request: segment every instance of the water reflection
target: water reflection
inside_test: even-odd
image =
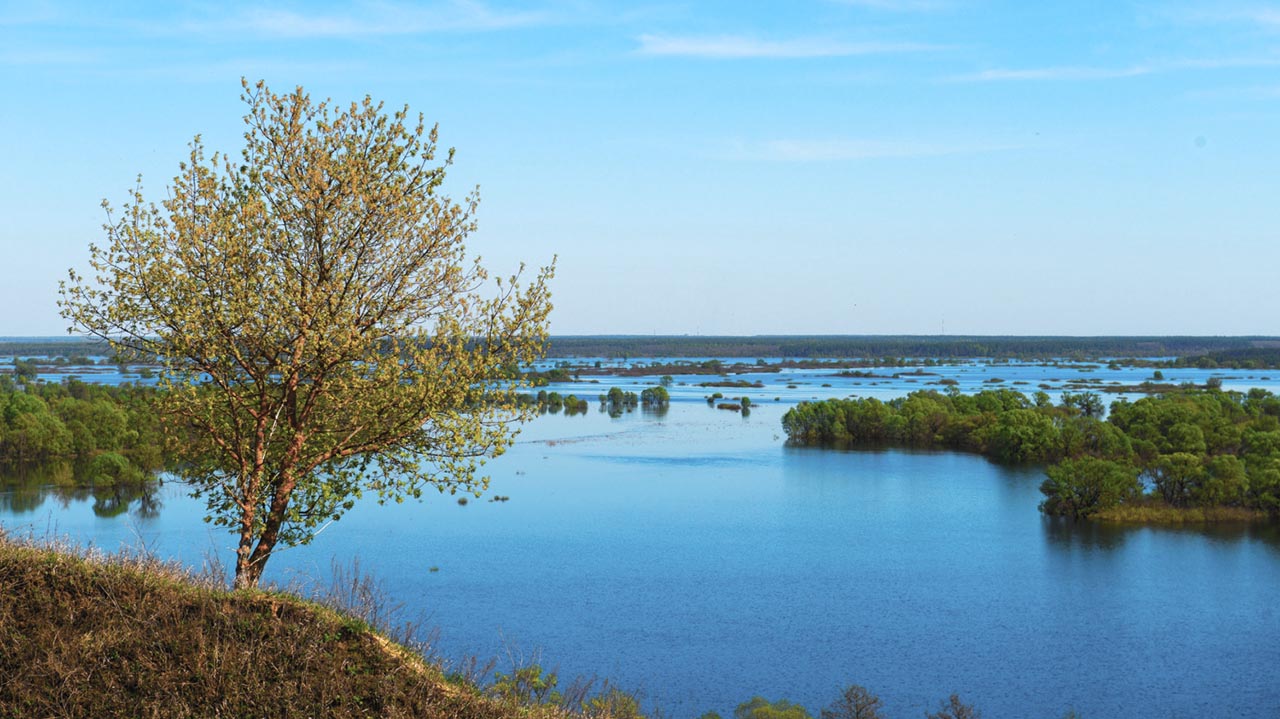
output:
[[[1049,546],[1060,549],[1079,549],[1113,551],[1122,547],[1127,536],[1133,528],[1122,525],[1084,520],[1076,520],[1066,517],[1042,516],[1041,523],[1044,529],[1046,542]]]
[[[669,405],[659,405],[655,406],[649,405],[640,405],[642,415],[649,418],[660,419],[664,418],[667,416],[669,409]]]
[[[1179,525],[1146,525],[1077,520],[1065,517],[1041,517],[1047,544],[1058,548],[1103,550],[1110,551],[1122,548],[1127,538],[1140,533],[1150,533],[1177,536],[1197,536],[1218,543],[1235,543],[1243,541],[1256,541],[1274,548],[1280,548],[1280,526],[1268,522],[1250,523],[1220,522],[1216,523],[1190,523]]]
[[[48,500],[53,499],[64,509],[75,503],[91,503],[92,514],[101,518],[110,518],[128,514],[140,519],[153,519],[158,517],[163,505],[158,493],[160,482],[158,478],[110,483],[91,483],[85,471],[86,465],[67,462],[56,462],[36,465],[0,465],[0,513],[13,516],[33,513],[41,508]]]

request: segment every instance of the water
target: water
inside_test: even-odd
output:
[[[979,457],[948,453],[840,452],[784,447],[779,420],[792,401],[810,396],[905,392],[923,385],[899,379],[874,385],[810,371],[754,375],[768,386],[749,390],[673,386],[674,406],[665,414],[546,416],[529,425],[512,451],[490,465],[493,493],[512,497],[506,504],[432,496],[424,503],[382,507],[365,502],[308,546],[274,556],[267,579],[326,575],[332,558],[359,557],[397,599],[439,628],[438,649],[446,656],[534,655],[566,676],[595,673],[644,691],[648,705],[682,718],[713,710],[725,715],[755,694],[798,701],[816,713],[850,683],[863,684],[886,700],[887,716],[920,716],[954,690],[990,717],[1058,717],[1071,707],[1088,717],[1280,716],[1280,609],[1280,538],[1274,528],[1163,529],[1073,525],[1038,514],[1040,471],[999,467]],[[160,489],[161,510],[152,516],[97,517],[91,499],[62,501],[54,494],[0,497],[0,524],[61,533],[108,548],[139,544],[196,565],[212,550],[228,556],[232,538],[199,522],[202,511],[171,482]],[[992,376],[1036,384],[1087,373],[1056,368],[979,366],[931,369],[972,391]],[[751,395],[757,406],[748,417],[707,407],[703,394]],[[650,378],[550,387],[590,398],[613,384],[639,390]],[[1141,381],[1149,370],[1093,371],[1105,380]],[[1203,381],[1211,372],[1165,371],[1172,381]]]

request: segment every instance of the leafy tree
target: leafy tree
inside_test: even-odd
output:
[[[1060,435],[1052,420],[1040,411],[1027,409],[1013,409],[1000,414],[991,435],[989,447],[992,455],[999,460],[1018,463],[1042,461],[1052,458],[1060,445]]]
[[[15,378],[24,383],[28,383],[37,379],[38,368],[34,361],[28,360],[22,360],[15,358],[13,362],[14,367],[13,374]]]
[[[640,394],[640,403],[647,407],[664,407],[670,404],[670,395],[663,385],[644,389]]]
[[[161,206],[146,203],[139,185],[117,217],[108,206],[107,247],[90,249],[93,284],[73,272],[62,288],[61,312],[76,328],[108,341],[120,355],[154,358],[160,369],[161,411],[180,461],[179,473],[206,502],[209,520],[238,534],[235,586],[255,586],[276,545],[306,543],[322,525],[339,518],[366,491],[385,501],[419,497],[424,488],[478,493],[488,484],[476,471],[484,459],[500,454],[511,441],[511,421],[529,416],[516,402],[517,379],[502,379],[504,367],[532,362],[545,344],[550,267],[522,288],[517,277],[491,282],[483,267],[468,258],[463,241],[474,228],[475,194],[458,204],[440,191],[453,152],[437,162],[437,133],[403,109],[389,113],[368,98],[342,109],[310,98],[302,89],[284,96],[245,82],[245,144],[240,158],[206,154],[198,136]]]
[[[829,706],[820,711],[820,719],[882,719],[883,715],[879,712],[883,706],[882,700],[860,685],[850,685],[844,690],[839,698]]]
[[[1205,469],[1201,459],[1198,455],[1186,452],[1177,452],[1161,456],[1153,469],[1152,474],[1156,490],[1168,505],[1176,507],[1188,506],[1191,502],[1205,476]]]
[[[92,484],[96,486],[113,486],[119,483],[131,481],[136,482],[142,479],[141,472],[130,464],[126,458],[114,452],[106,452],[96,455],[88,466],[88,476]]]
[[[1206,451],[1206,445],[1204,433],[1199,426],[1186,422],[1180,422],[1169,428],[1166,439],[1165,447],[1168,452],[1175,453],[1201,454]]]
[[[1212,458],[1208,463],[1206,469],[1207,476],[1195,490],[1194,497],[1196,503],[1202,506],[1238,505],[1244,500],[1249,488],[1249,484],[1245,464],[1238,457],[1230,455],[1222,455]]]
[[[1121,463],[1089,457],[1068,460],[1047,469],[1047,479],[1041,484],[1041,491],[1046,497],[1040,508],[1046,513],[1082,518],[1140,495],[1142,490],[1135,468]]]
[[[1082,416],[1094,418],[1101,416],[1105,408],[1103,401],[1097,394],[1092,392],[1072,393],[1064,392],[1062,396],[1062,404],[1077,411]]]

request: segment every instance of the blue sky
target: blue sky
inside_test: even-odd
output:
[[[426,114],[457,154],[448,189],[457,197],[480,185],[479,229],[468,246],[498,272],[559,257],[552,328],[554,333],[1280,334],[1280,2],[1006,2],[998,0],[796,0],[772,2],[441,1],[419,3],[0,3],[0,132],[4,138],[0,177],[0,335],[62,334],[55,289],[69,267],[84,267],[89,242],[103,242],[101,199],[119,204],[139,173],[149,196],[159,201],[191,137],[200,132],[210,149],[239,150],[241,126],[240,78],[262,79],[279,92],[300,84],[315,96],[347,102],[367,95]]]

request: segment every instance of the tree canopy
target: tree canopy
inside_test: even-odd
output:
[[[477,467],[509,445],[514,422],[526,414],[515,402],[519,379],[506,379],[502,368],[534,361],[546,341],[550,266],[523,283],[519,274],[493,280],[463,244],[475,227],[476,193],[456,203],[441,191],[453,150],[438,160],[437,131],[404,108],[391,112],[367,97],[346,107],[314,101],[301,88],[284,96],[245,82],[245,143],[239,157],[207,153],[198,135],[160,206],[145,201],[140,182],[118,214],[107,205],[106,247],[90,247],[91,280],[73,272],[62,288],[62,312],[75,329],[110,341],[114,348],[153,356],[162,368],[160,407],[179,462],[178,472],[207,503],[208,520],[238,533],[236,585],[255,586],[276,544],[306,543],[326,523],[339,518],[366,491],[394,501],[420,496],[423,488],[479,492],[486,484]]]

